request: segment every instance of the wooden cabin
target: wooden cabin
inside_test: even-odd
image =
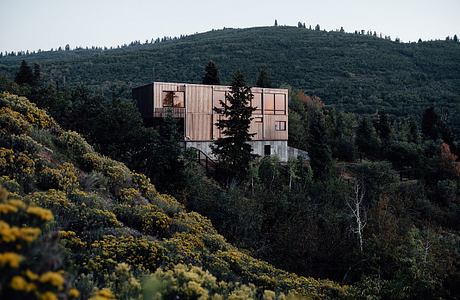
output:
[[[215,124],[222,116],[212,109],[221,106],[220,101],[225,101],[225,96],[230,90],[229,86],[155,82],[146,85],[134,88],[132,94],[146,124],[152,125],[163,118],[171,110],[174,117],[180,119],[180,123],[183,127],[183,134],[186,147],[197,148],[212,158],[210,146],[215,140],[221,137],[221,133]],[[255,133],[250,143],[253,149],[253,153],[261,156],[268,155],[277,155],[281,161],[288,161],[288,89],[263,88],[253,87],[250,92],[254,95],[251,106],[257,109],[253,113],[253,118],[250,129],[250,133]]]

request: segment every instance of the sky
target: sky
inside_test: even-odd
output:
[[[0,51],[39,50],[47,50],[68,44],[73,48],[79,46],[115,46],[137,40],[143,40],[166,36],[177,36],[227,27],[238,28],[273,25],[276,18],[279,25],[297,25],[298,20],[314,27],[319,23],[322,29],[333,30],[343,27],[348,33],[363,29],[375,31],[394,38],[399,37],[403,42],[436,39],[443,39],[447,36],[460,35],[460,0],[271,0],[260,1],[246,0],[170,0],[164,1],[148,0],[0,0]]]

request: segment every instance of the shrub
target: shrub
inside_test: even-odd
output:
[[[177,264],[170,270],[159,269],[150,277],[145,280],[143,284],[144,288],[144,299],[168,299],[172,298],[185,299],[254,299],[258,298],[263,299],[285,299],[284,295],[268,290],[258,291],[253,284],[246,285],[242,285],[238,283],[226,283],[218,280],[213,275],[199,267],[181,264]]]
[[[141,205],[125,205],[127,204],[117,207],[116,212],[117,215],[124,224],[142,232],[142,233],[151,235],[156,236],[165,236],[170,225],[172,221],[170,217],[165,214],[157,207],[151,204]]]
[[[22,115],[14,111],[7,107],[2,107],[0,110],[0,128],[1,128],[12,134],[23,134],[29,132],[32,128],[30,124],[26,121]]]
[[[43,147],[33,139],[27,135],[23,134],[20,135],[12,134],[5,135],[1,134],[0,137],[0,146],[6,148],[14,149],[17,152],[25,152],[35,154]]]
[[[129,262],[131,266],[141,270],[150,271],[154,271],[159,267],[159,263],[164,259],[164,248],[160,246],[157,242],[142,238],[136,238],[132,236],[125,236],[117,237],[108,235],[99,240],[95,241],[91,245],[93,255],[87,263],[87,267],[89,270],[97,273],[103,270],[109,270],[114,268],[118,263]]]
[[[0,175],[6,175],[18,180],[23,181],[31,178],[31,177],[35,172],[35,162],[33,158],[29,156],[26,152],[22,152],[16,153],[11,149],[0,147]]]
[[[65,150],[68,157],[74,159],[80,163],[83,159],[83,155],[85,154],[94,152],[92,146],[87,143],[77,132],[71,131],[64,131],[58,136],[57,141],[58,146]]]
[[[39,181],[40,186],[45,189],[58,189],[66,192],[70,192],[70,191],[78,186],[77,172],[73,164],[67,162],[58,166],[57,169],[46,167],[40,172],[40,176]]]
[[[45,252],[48,246],[40,237],[45,229],[45,224],[53,219],[53,214],[49,210],[36,206],[28,205],[15,195],[11,198],[8,191],[0,187],[2,196],[0,200],[0,271],[2,275],[0,279],[0,299],[51,299],[66,298],[70,287],[63,270],[56,270],[56,264],[50,262],[56,260],[53,252]]]
[[[43,110],[39,109],[35,104],[29,101],[24,97],[20,97],[6,93],[0,93],[0,107],[8,107],[13,110],[19,113],[30,123],[40,128],[51,128],[59,130],[60,129],[56,122]]]

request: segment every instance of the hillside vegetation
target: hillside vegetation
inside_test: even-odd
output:
[[[454,118],[460,111],[460,43],[451,41],[439,41],[412,43],[400,43],[368,35],[324,31],[282,26],[218,30],[151,44],[132,43],[133,45],[111,50],[96,49],[44,52],[28,55],[0,57],[0,73],[13,76],[22,59],[40,64],[46,81],[53,81],[60,86],[82,84],[130,97],[130,87],[152,81],[200,82],[204,65],[211,59],[218,64],[224,83],[228,83],[232,72],[239,68],[254,84],[259,67],[267,66],[275,85],[288,85],[305,90],[307,94],[320,96],[326,104],[336,104],[339,109],[361,113],[372,113],[383,110],[387,113],[401,116],[420,115],[423,110],[431,105],[442,106],[449,114],[457,132],[460,128],[459,118]]]
[[[0,299],[61,299],[72,298],[115,299],[160,299],[174,297],[197,299],[242,299],[253,298],[274,299],[296,294],[312,298],[345,298],[348,289],[331,281],[301,277],[275,268],[240,251],[228,243],[213,227],[208,219],[195,212],[188,212],[172,197],[158,192],[146,176],[131,171],[123,164],[99,154],[76,132],[63,130],[53,119],[25,98],[2,92],[0,96],[0,267]]]

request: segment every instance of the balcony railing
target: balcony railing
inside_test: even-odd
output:
[[[165,117],[168,113],[172,113],[172,116],[175,118],[184,118],[185,116],[185,108],[171,107],[165,107],[163,108],[155,108],[154,111],[154,117],[161,117],[159,118]]]

